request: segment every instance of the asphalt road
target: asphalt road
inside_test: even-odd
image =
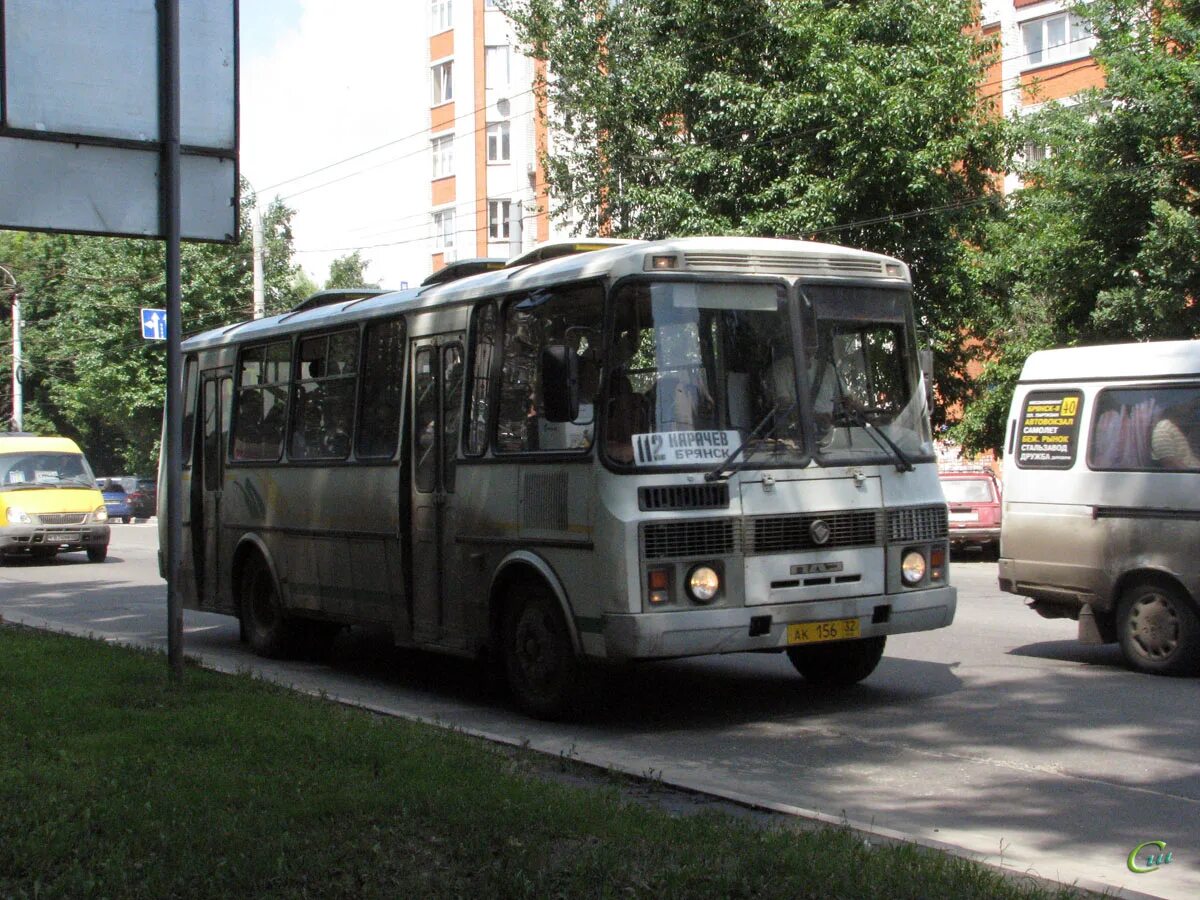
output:
[[[780,655],[745,655],[644,665],[606,678],[595,715],[585,724],[554,725],[532,722],[511,711],[488,690],[478,669],[456,660],[393,649],[378,634],[357,630],[340,637],[330,664],[258,661],[237,641],[237,623],[228,617],[186,613],[185,652],[225,671],[254,667],[268,677],[381,710],[432,721],[725,796],[807,811],[862,826],[961,847],[993,863],[1063,881],[1120,887],[1161,897],[1200,898],[1200,680],[1147,677],[1125,670],[1116,647],[1087,647],[1074,642],[1075,623],[1043,620],[996,588],[996,565],[965,556],[951,570],[960,591],[957,621],[947,630],[893,638],[876,674],[851,691],[831,695],[806,685]],[[49,562],[15,561],[0,568],[0,613],[5,619],[165,647],[165,587],[156,574],[157,533],[152,525],[115,525],[108,562],[92,565],[81,552]],[[1150,840],[1165,840],[1175,859],[1152,873],[1134,875],[1125,865],[1132,848]]]

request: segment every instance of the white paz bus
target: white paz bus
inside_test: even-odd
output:
[[[784,651],[803,676],[822,685],[854,684],[874,671],[887,635],[943,627],[952,621],[957,596],[948,583],[946,508],[939,486],[915,339],[908,269],[894,258],[834,246],[772,239],[694,238],[557,248],[586,250],[402,292],[359,296],[214,330],[185,341],[184,604],[240,617],[245,637],[259,654],[280,655],[311,650],[347,624],[389,626],[397,643],[498,661],[517,704],[534,716],[555,716],[572,707],[584,660],[631,661],[746,651]]]

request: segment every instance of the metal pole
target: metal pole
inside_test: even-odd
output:
[[[12,298],[12,426],[14,431],[19,432],[23,431],[22,339],[21,333],[22,317],[19,292],[15,291],[15,284]]]
[[[265,315],[265,298],[263,268],[264,249],[262,219],[260,212],[256,206],[252,212],[253,284],[253,319],[262,319]]]
[[[166,240],[167,344],[166,424],[167,526],[166,564],[168,595],[168,660],[172,679],[178,683],[183,679],[182,606],[180,591],[180,557],[182,545],[182,454],[181,255],[180,168],[179,0],[159,0],[160,73],[162,172],[160,184],[162,231]]]

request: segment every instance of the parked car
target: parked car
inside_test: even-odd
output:
[[[97,479],[97,485],[102,494],[107,512],[110,520],[119,520],[125,523],[131,522],[135,514],[124,485],[123,479],[115,477]]]
[[[154,478],[137,478],[133,489],[128,495],[128,499],[133,511],[133,515],[138,518],[148,519],[156,515],[157,503],[157,484]]]
[[[948,505],[949,519],[949,536],[952,548],[978,546],[985,552],[998,553],[1002,520],[1002,494],[999,482],[991,470],[984,467],[941,469],[939,479]]]

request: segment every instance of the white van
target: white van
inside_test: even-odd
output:
[[[1037,352],[1027,359],[1012,401],[1007,427],[1004,479],[1005,487],[999,578],[1000,589],[1030,598],[1030,607],[1045,617],[1078,619],[1080,640],[1091,643],[1119,642],[1128,664],[1144,672],[1175,675],[1200,673],[1200,340],[1070,348]]]

